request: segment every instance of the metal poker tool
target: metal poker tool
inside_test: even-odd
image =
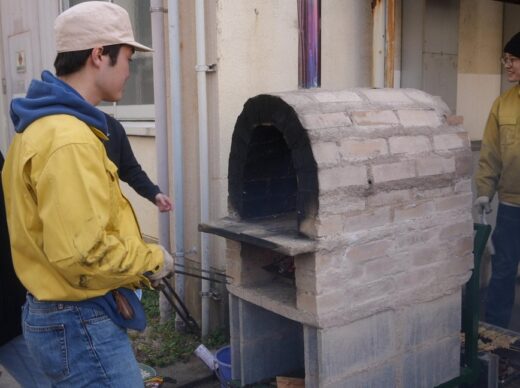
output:
[[[187,329],[191,332],[200,335],[201,330],[199,326],[195,320],[191,315],[189,311],[178,295],[173,288],[165,278],[161,279],[161,283],[154,288],[161,291],[172,307],[185,324]]]

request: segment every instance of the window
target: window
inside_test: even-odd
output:
[[[118,103],[104,103],[100,104],[99,108],[121,120],[142,121],[154,121],[153,68],[153,53],[135,51],[131,65],[131,75],[125,86],[125,92],[123,97]],[[136,41],[150,47],[152,47],[150,7],[150,0],[106,0],[121,6],[126,9],[129,14],[133,29]],[[62,6],[64,10],[87,0],[62,0]]]

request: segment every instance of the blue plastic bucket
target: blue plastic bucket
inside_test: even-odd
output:
[[[226,346],[221,348],[217,351],[215,355],[218,366],[217,374],[221,384],[221,387],[224,388],[228,387],[228,384],[231,380],[231,353],[230,346]]]

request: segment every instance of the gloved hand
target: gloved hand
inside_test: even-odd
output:
[[[490,201],[489,197],[485,196],[481,196],[475,199],[473,206],[477,209],[477,210],[479,214],[481,214],[485,211],[486,215],[487,214],[491,213],[492,210],[490,205]]]
[[[149,276],[153,286],[156,287],[159,283],[162,278],[166,277],[174,272],[174,261],[172,257],[169,253],[164,247],[160,246],[163,252],[164,259],[162,268],[158,272],[154,273]]]

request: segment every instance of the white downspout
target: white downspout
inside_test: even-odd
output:
[[[206,84],[206,72],[208,68],[206,64],[205,31],[205,15],[204,0],[196,0],[196,22],[197,76],[198,104],[199,134],[199,157],[200,191],[200,223],[207,223],[209,220],[209,176],[208,151],[207,99]],[[207,336],[209,331],[209,281],[202,279],[201,284],[201,333],[202,337]],[[209,271],[209,236],[205,233],[201,233],[201,269],[204,271]]]
[[[185,264],[184,239],[184,228],[183,163],[183,149],[182,112],[182,97],[181,84],[182,80],[180,60],[179,4],[178,0],[168,0],[169,43],[170,61],[170,79],[172,123],[171,147],[173,151],[172,166],[172,171],[174,171],[174,191],[175,231],[175,260],[182,271]],[[182,301],[184,301],[184,275],[178,273],[175,277],[175,290]],[[177,316],[176,321],[176,328],[181,329],[184,325],[181,319]]]
[[[153,75],[155,118],[155,137],[157,157],[157,178],[159,187],[167,193],[169,193],[168,149],[167,133],[166,129],[167,125],[166,94],[165,84],[166,84],[164,52],[164,13],[163,0],[151,0],[150,5],[152,37],[152,45],[154,49],[153,56]],[[159,243],[170,250],[170,230],[169,217],[168,213],[159,213]],[[161,312],[161,319],[166,319],[165,314]]]

